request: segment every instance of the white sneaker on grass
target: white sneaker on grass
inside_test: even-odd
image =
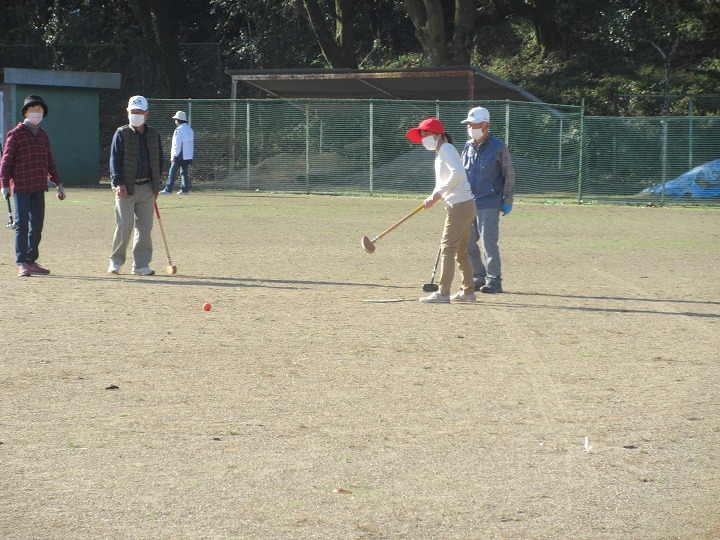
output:
[[[425,303],[450,303],[450,297],[442,295],[438,292],[434,292],[426,297],[420,298],[419,301]]]

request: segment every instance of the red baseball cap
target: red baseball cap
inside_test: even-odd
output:
[[[408,130],[406,134],[407,138],[412,142],[419,143],[423,140],[420,134],[420,130],[443,134],[445,131],[443,124],[437,118],[428,118],[421,121],[418,127]]]

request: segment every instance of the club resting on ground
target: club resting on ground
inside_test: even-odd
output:
[[[158,221],[160,228],[162,238],[164,245],[168,265],[166,268],[167,274],[175,274],[177,271],[177,267],[173,263],[169,250],[168,245],[165,234],[163,225],[161,220],[157,202],[155,201],[154,205],[155,211]]]
[[[375,252],[375,242],[376,242],[410,218],[425,208],[424,203],[418,207],[410,213],[371,240],[369,237],[365,236],[361,239],[361,245],[366,252],[371,254]]]
[[[434,281],[438,265],[442,247],[439,247],[435,263],[431,277],[430,283],[424,284],[422,288],[424,292],[435,292],[439,290],[438,284],[435,284]]]

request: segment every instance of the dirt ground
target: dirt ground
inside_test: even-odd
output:
[[[40,262],[53,270],[48,277],[17,278],[11,231],[0,231],[0,309],[4,315],[0,369],[0,537],[4,539],[436,539],[719,539],[720,533],[720,211],[716,209],[518,204],[501,225],[505,294],[481,296],[473,305],[427,305],[417,302],[432,270],[445,213],[440,207],[421,213],[379,241],[375,255],[363,253],[359,238],[376,235],[416,207],[422,199],[360,198],[229,192],[199,192],[160,199],[162,216],[178,275],[168,276],[159,230],[155,227],[155,276],[107,275],[106,270],[114,223],[111,191],[69,189],[66,202],[49,197]]]

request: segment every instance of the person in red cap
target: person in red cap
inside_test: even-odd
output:
[[[51,272],[37,263],[45,213],[45,194],[48,190],[48,180],[57,186],[57,197],[62,201],[65,197],[65,191],[54,161],[48,134],[39,124],[48,114],[48,107],[41,96],[29,95],[25,100],[21,110],[24,120],[7,133],[7,143],[0,164],[0,188],[3,198],[8,199],[12,193],[14,199],[16,214],[15,245],[17,269],[19,277],[28,277],[32,275],[46,275]]]
[[[452,144],[452,139],[445,131],[442,123],[437,118],[424,119],[417,127],[407,131],[407,137],[411,142],[422,143],[427,150],[436,152],[435,167],[435,187],[432,193],[424,202],[425,209],[429,209],[442,198],[447,212],[441,244],[439,290],[426,297],[421,298],[419,302],[432,303],[466,302],[473,302],[477,299],[474,292],[473,271],[467,248],[470,235],[470,228],[476,216],[474,198],[459,153]],[[450,293],[454,274],[455,260],[459,266],[462,282],[462,290],[451,297]]]

